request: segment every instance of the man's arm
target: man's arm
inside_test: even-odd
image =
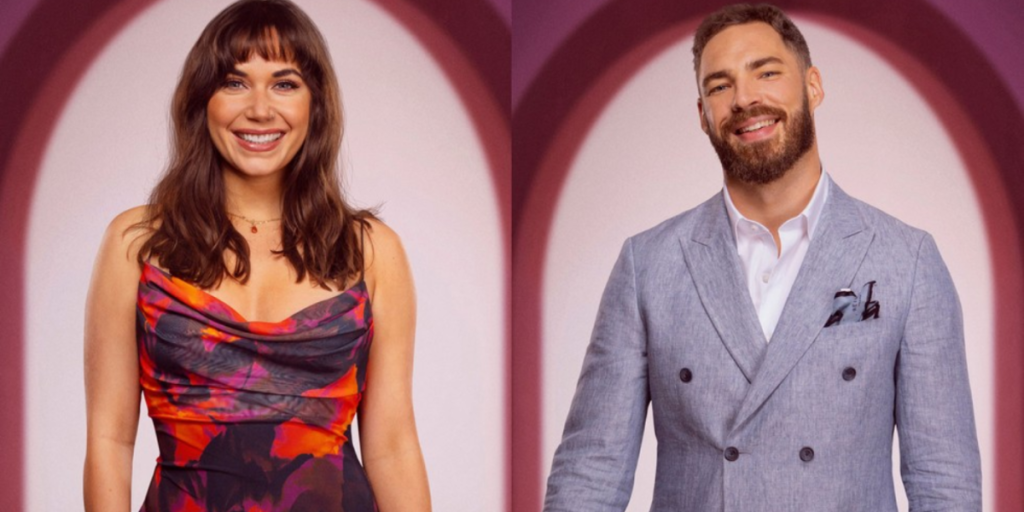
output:
[[[631,241],[626,241],[606,287],[561,442],[556,452],[548,485],[544,508],[545,512],[620,511],[625,509],[632,491],[635,468],[644,429],[649,398],[647,375],[646,336],[637,301],[636,277]]]
[[[899,435],[902,474],[911,510],[946,511],[981,511],[981,469],[967,370],[961,309],[953,283],[932,237],[925,234],[918,251],[911,302],[896,368],[897,391],[895,416]]]

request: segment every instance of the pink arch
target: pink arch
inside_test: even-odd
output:
[[[543,385],[540,372],[542,312],[540,308],[545,258],[555,209],[571,164],[591,128],[608,103],[635,74],[668,47],[693,34],[701,18],[691,17],[651,36],[608,66],[568,111],[538,163],[517,220],[517,230],[513,250],[513,272],[516,277],[514,320],[519,343],[514,377],[518,393],[526,396],[515,405],[515,416],[531,430],[515,432],[518,456],[513,463],[516,481],[516,510],[534,510],[542,495],[544,461],[540,460],[542,437],[541,401]],[[996,509],[1009,511],[1024,499],[1024,493],[1017,484],[1024,474],[1024,465],[1017,457],[1024,447],[1019,431],[1024,425],[1024,380],[1017,367],[1024,351],[1018,342],[1024,334],[1016,308],[1024,298],[1024,270],[1021,263],[1020,240],[1013,210],[995,159],[989,151],[974,120],[944,84],[917,59],[896,44],[859,25],[838,18],[794,9],[791,13],[815,20],[865,44],[903,74],[939,116],[948,132],[956,134],[956,148],[968,168],[969,175],[979,197],[992,256],[995,292],[996,386]],[[520,358],[528,360],[533,364],[520,365]]]
[[[5,453],[5,464],[0,465],[0,508],[16,512],[24,508],[24,435],[23,431],[24,395],[24,325],[23,282],[24,253],[31,199],[40,163],[55,125],[78,82],[104,48],[131,20],[159,0],[119,0],[92,21],[90,25],[51,67],[16,132],[13,148],[0,176],[0,230],[4,243],[0,249],[0,258],[18,274],[15,289],[8,289],[0,297],[0,324],[5,326],[3,345],[11,365],[0,377],[0,400],[7,408],[7,419],[0,422],[0,452]],[[511,216],[510,197],[511,151],[508,106],[500,102],[507,98],[508,84],[502,84],[501,70],[481,59],[473,46],[494,47],[488,38],[508,37],[508,29],[483,1],[467,0],[477,14],[484,14],[483,30],[466,30],[462,25],[442,24],[441,8],[429,3],[419,7],[411,0],[372,0],[396,18],[429,52],[456,90],[471,119],[488,162],[495,198],[499,206],[504,245],[505,321],[506,362],[511,335],[508,303],[511,278]],[[506,466],[510,466],[510,443],[505,442]],[[506,479],[506,509],[510,501],[510,482]],[[506,369],[505,396],[512,391]],[[498,50],[508,50],[507,45],[498,44]],[[510,416],[506,415],[506,440]],[[459,38],[453,37],[453,31],[462,31]]]

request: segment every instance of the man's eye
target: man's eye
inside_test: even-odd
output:
[[[719,85],[709,88],[708,93],[709,94],[713,94],[724,90],[728,87],[726,85],[722,84],[723,85]]]
[[[771,77],[779,75],[779,71],[767,71],[762,74],[762,77]]]

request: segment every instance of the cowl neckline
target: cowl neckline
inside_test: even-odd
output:
[[[361,279],[351,287],[340,293],[309,305],[278,321],[259,321],[249,320],[227,303],[190,282],[183,280],[148,262],[144,262],[139,284],[138,305],[141,313],[148,318],[153,318],[171,310],[180,309],[179,313],[188,316],[204,318],[218,330],[252,339],[255,335],[268,341],[281,336],[280,341],[299,341],[304,333],[316,338],[318,333],[322,334],[324,329],[337,332],[337,326],[329,327],[339,322],[355,327],[364,327],[372,321],[371,305],[365,281]]]

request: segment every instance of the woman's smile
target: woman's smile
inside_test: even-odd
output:
[[[239,145],[244,149],[249,151],[260,152],[270,151],[278,147],[281,140],[284,135],[283,131],[274,130],[269,132],[247,131],[235,131],[234,133],[238,140]]]

